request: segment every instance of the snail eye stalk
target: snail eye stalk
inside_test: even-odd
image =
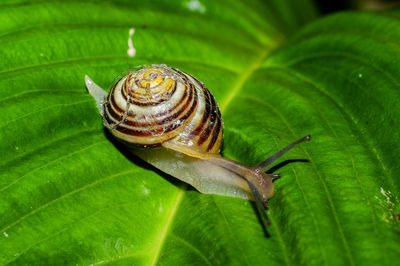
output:
[[[280,150],[266,159],[255,166],[255,168],[257,168],[263,171],[266,171],[269,166],[287,152],[294,147],[299,144],[305,141],[310,141],[312,136],[308,135],[290,144],[284,148]],[[281,176],[277,177],[278,178]]]

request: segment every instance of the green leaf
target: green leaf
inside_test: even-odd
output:
[[[313,7],[308,1],[162,1],[145,2],[137,1],[29,1],[7,0],[0,3],[0,111],[2,118],[0,125],[0,265],[86,265],[90,264],[163,265],[254,265],[303,264],[356,265],[360,264],[387,265],[400,260],[400,185],[397,153],[400,148],[399,118],[400,10],[383,13],[342,13],[323,18],[303,26],[317,17]],[[310,133],[313,139],[287,154],[274,169],[284,177],[275,182],[276,189],[268,212],[273,224],[268,229],[271,237],[266,239],[252,203],[241,199],[202,194],[130,156],[106,135],[94,101],[84,88],[85,73],[103,87],[107,87],[118,73],[133,65],[165,63],[192,74],[204,82],[219,102],[225,125],[224,156],[251,165],[255,164],[292,141]],[[132,45],[136,52],[132,58]]]

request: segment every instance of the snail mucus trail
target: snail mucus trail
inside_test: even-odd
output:
[[[140,66],[134,71],[129,70],[122,73],[116,78],[108,93],[95,84],[88,76],[85,77],[86,85],[89,92],[95,99],[104,124],[114,137],[125,144],[132,153],[166,173],[179,179],[195,187],[199,192],[204,193],[237,197],[255,201],[259,214],[264,226],[270,225],[270,221],[266,214],[269,199],[273,196],[274,186],[272,182],[280,176],[279,174],[265,174],[266,169],[285,153],[296,145],[306,140],[310,140],[310,136],[306,136],[294,142],[266,159],[255,166],[249,166],[221,157],[220,151],[223,140],[223,124],[220,112],[215,99],[203,83],[192,76],[177,69],[162,65],[152,65],[150,66]]]

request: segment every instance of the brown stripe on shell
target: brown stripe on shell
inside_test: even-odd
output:
[[[186,119],[190,116],[192,115],[196,108],[197,107],[198,99],[197,93],[194,93],[194,98],[192,107],[190,109],[181,119]]]
[[[141,89],[142,90],[146,88],[141,88],[139,89],[138,89],[132,93],[131,97],[134,96],[134,98],[137,98],[141,100],[147,100],[149,95],[148,93],[146,94],[141,93],[137,92]],[[167,89],[170,89],[173,85],[173,87],[170,93],[169,91],[168,93],[169,96],[173,95],[176,89],[176,87],[177,85],[175,81],[174,83],[170,85]],[[164,95],[164,93],[163,92],[155,93],[154,92],[150,95],[154,98],[156,98]],[[123,96],[126,101],[127,98],[127,91],[130,89],[126,89],[126,86],[125,86],[121,89],[123,89]]]
[[[174,94],[176,90],[177,84],[178,83],[174,82],[174,86],[172,90],[170,92],[164,93],[152,93],[151,96],[151,101],[147,101],[149,100],[149,95],[139,94],[141,93],[134,93],[131,97],[129,102],[133,103],[137,105],[144,106],[156,105],[169,99]],[[125,96],[124,95],[125,100],[127,100]],[[158,102],[156,100],[159,98]]]
[[[193,104],[193,92],[191,89],[189,96],[187,100],[181,108],[177,111],[171,115],[167,117],[162,120],[156,122],[157,121],[154,121],[146,123],[142,123],[130,121],[131,120],[126,121],[128,125],[137,126],[141,126],[154,125],[154,122],[159,125],[162,125],[167,123],[177,118],[188,108],[190,104]],[[149,118],[152,119],[153,117]],[[197,105],[197,100],[196,103]]]
[[[120,124],[115,126],[114,130],[116,130],[125,134],[133,136],[138,136],[145,137],[154,136],[167,133],[175,129],[181,125],[182,124],[175,123],[171,123],[167,128],[163,127],[155,129],[147,130],[136,130],[124,127]],[[107,116],[107,122],[109,122],[110,121]]]
[[[192,131],[188,137],[188,140],[191,140],[200,134],[206,124],[206,123],[210,116],[212,111],[211,106],[210,97],[206,94],[209,94],[208,90],[205,90],[205,107],[201,123]]]
[[[113,89],[109,95],[109,99],[103,104],[104,108],[104,110],[108,109],[108,104],[112,105],[113,108],[117,110],[116,111],[122,115],[125,111],[118,105],[117,104],[114,99],[114,93],[115,89]],[[170,113],[176,109],[176,108],[182,104],[182,102],[186,100],[187,96],[187,90],[185,89],[183,94],[179,102],[171,108],[168,110],[158,114],[157,114],[153,116],[158,118],[166,115]],[[132,118],[136,117],[136,115],[134,114],[130,114],[129,117]],[[117,114],[118,115],[114,110],[112,110],[115,115],[114,118]]]
[[[113,105],[112,106],[118,111],[116,112],[122,113],[126,112],[123,110],[125,109],[123,109],[116,103],[114,99],[115,98],[114,94],[115,92],[115,88],[116,87],[112,88],[111,93],[109,95],[108,102],[105,102],[105,104]],[[107,105],[105,105],[104,108],[105,109],[107,109]]]
[[[145,101],[149,99],[145,97],[144,97],[138,100],[135,100],[135,97],[130,100],[131,103],[141,106],[147,106],[156,105],[166,101],[170,99],[175,92],[176,90],[176,83],[175,81],[175,85],[171,92],[165,93],[152,94],[152,101]],[[161,98],[157,101],[154,101],[158,98]]]
[[[148,100],[149,94],[148,92],[144,93],[140,93],[139,90],[141,89],[138,89],[132,93],[131,96],[132,98],[132,96],[137,99],[140,100]],[[169,84],[171,85],[164,90],[167,90],[167,95],[170,96],[175,92],[176,88],[176,82],[172,83],[174,84]],[[157,92],[154,90],[152,90],[151,93],[152,98],[156,98],[163,97],[164,94],[165,96],[165,92]],[[169,89],[172,88],[171,90]],[[143,90],[142,88],[141,90]],[[168,91],[169,90],[171,91]]]
[[[191,139],[200,133],[200,132],[204,127],[210,115],[212,115],[210,122],[207,128],[203,133],[200,138],[198,144],[200,145],[204,143],[208,138],[211,133],[207,134],[210,130],[213,121],[217,121],[216,125],[212,126],[211,135],[212,133],[212,138],[208,147],[207,151],[211,150],[215,143],[218,137],[219,133],[221,129],[221,116],[220,111],[213,96],[210,92],[204,85],[204,84],[195,77],[191,75],[178,70],[182,74],[189,76],[199,84],[203,91],[205,96],[206,106],[202,121],[200,125],[193,131],[191,135]],[[210,114],[213,110],[217,110],[217,114]]]
[[[166,115],[170,113],[174,110],[179,106],[181,105],[183,101],[187,98],[187,90],[185,89],[180,101],[174,106],[170,109],[161,113],[155,115],[155,117],[161,117]],[[192,90],[191,93],[192,95]]]
[[[161,128],[144,131],[140,130],[135,130],[124,127],[120,124],[116,124],[112,129],[124,134],[136,137],[152,137],[163,134],[164,137],[166,133],[167,133],[172,131],[177,128],[181,124],[173,123],[168,127],[166,128]],[[157,144],[161,144],[164,142],[176,137],[176,134],[172,134],[169,138],[161,139],[163,140]],[[105,120],[111,125],[115,124],[115,122],[111,120],[108,116],[104,116]],[[136,143],[134,142],[129,142],[134,144]]]
[[[193,101],[193,90],[190,90],[190,95],[187,97],[186,89],[183,96],[177,105],[176,105],[168,111],[162,113],[171,115],[161,120],[156,118],[162,117],[158,114],[147,118],[151,120],[150,122],[135,122],[131,120],[125,119],[124,124],[135,127],[144,127],[154,125],[162,125],[167,123],[174,119],[175,119],[185,111]],[[119,121],[121,120],[122,116],[125,111],[120,110],[120,114],[116,113],[111,106],[109,108],[108,106],[104,109],[107,111],[106,114],[109,115],[116,120]],[[174,113],[171,112],[183,103],[184,102],[183,106],[179,110]],[[117,106],[115,102],[112,99],[111,103],[113,106]],[[129,114],[130,119],[136,116],[133,114]],[[196,94],[196,99],[198,98]],[[197,99],[196,103],[197,104]]]
[[[207,151],[209,151],[213,148],[215,144],[219,134],[221,130],[221,115],[219,109],[218,110],[218,115],[216,123],[214,128],[213,129],[212,133],[212,137],[207,148]]]
[[[175,92],[177,87],[177,83],[175,80],[174,82],[172,91],[167,93],[168,94],[162,93],[153,93],[151,96],[151,101],[149,101],[149,95],[138,93],[136,90],[133,94],[132,92],[130,99],[129,98],[130,103],[133,103],[140,106],[147,106],[156,105],[161,103],[169,99]],[[123,85],[121,85],[122,89],[122,95],[125,101],[129,100],[128,99],[128,95],[133,88],[129,88],[131,87],[127,85],[131,83],[132,74],[130,74],[125,80]],[[118,84],[121,80],[119,80],[113,87],[112,89],[114,89]],[[157,87],[161,85],[159,85],[154,87],[153,88]],[[157,98],[161,98],[158,101]],[[161,83],[162,84],[166,82]]]
[[[187,124],[186,119],[193,115],[195,110],[197,106],[197,93],[191,93],[192,95],[194,94],[194,99],[189,101],[180,109],[184,110],[188,105],[191,105],[189,110],[181,117],[174,122],[169,124],[168,127],[153,128],[149,130],[138,130],[127,128],[123,126],[126,121],[124,121],[120,124],[118,124],[121,120],[121,116],[118,117],[118,122],[112,121],[108,114],[109,108],[105,113],[104,117],[106,121],[112,129],[124,134],[132,136],[141,137],[152,137],[163,134],[163,135],[174,130],[179,127]],[[177,136],[181,131],[181,130],[175,134],[173,134],[169,137],[161,140],[160,144],[173,138]],[[135,142],[130,142],[134,144]]]
[[[208,125],[199,136],[198,144],[201,145],[207,140],[210,135],[216,121],[217,115],[216,107],[217,109],[216,103],[211,94],[210,94],[212,98],[211,99],[211,106],[212,106],[211,110],[212,110]]]
[[[197,128],[190,133],[188,140],[192,140],[194,138],[199,135],[198,145],[202,145],[212,136],[207,146],[207,152],[213,149],[215,145],[221,146],[221,143],[216,143],[221,130],[222,130],[221,114],[219,109],[213,96],[201,81],[191,75],[178,70],[175,70],[182,74],[189,76],[202,88],[205,98],[205,108],[201,123],[199,124]],[[209,121],[209,123],[206,122]],[[203,128],[206,127],[206,129]]]

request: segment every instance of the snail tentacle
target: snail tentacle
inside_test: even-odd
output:
[[[266,171],[269,166],[278,159],[284,154],[291,149],[297,145],[305,141],[310,141],[312,136],[308,135],[290,144],[269,157],[258,164],[254,167],[258,168],[263,171]]]
[[[272,174],[272,177],[273,181],[274,181],[282,177],[282,175],[280,174]]]

